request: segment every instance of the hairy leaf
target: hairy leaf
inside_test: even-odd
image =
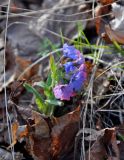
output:
[[[40,111],[43,111],[41,112],[46,113],[47,106],[45,104],[43,99],[36,89],[34,88],[30,85],[26,83],[25,82],[24,86],[27,90],[29,92],[33,93],[35,96],[35,100],[38,107]]]
[[[64,103],[58,100],[54,99],[50,100],[46,100],[46,102],[52,105],[59,106],[63,106],[64,104]]]
[[[57,83],[59,79],[58,73],[58,69],[55,63],[54,57],[52,55],[50,58],[50,66],[51,72],[52,84],[52,88],[56,83],[57,85]]]

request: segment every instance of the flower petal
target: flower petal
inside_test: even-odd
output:
[[[63,52],[65,57],[70,58],[74,60],[76,60],[78,57],[79,56],[77,50],[74,46],[70,46],[66,44],[64,44],[63,47]]]
[[[76,91],[80,91],[84,82],[86,78],[86,73],[85,66],[86,65],[82,64],[79,69],[72,77],[69,84],[70,84],[70,85],[73,89],[74,93]]]
[[[70,96],[71,98],[74,94],[73,93],[73,88],[72,90],[71,86],[67,85],[67,84],[63,85],[59,85],[55,86],[55,88],[53,90],[54,94],[57,99],[64,100],[70,100]]]
[[[78,68],[75,66],[74,66],[73,62],[68,62],[63,65],[65,69],[66,73],[72,72]]]

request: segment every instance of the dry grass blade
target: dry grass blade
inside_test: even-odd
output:
[[[6,114],[6,118],[8,129],[8,133],[10,144],[12,143],[12,136],[11,132],[12,134],[11,130],[12,132],[11,127],[11,121],[9,115],[8,108],[7,95],[7,91],[5,83],[6,85],[6,76],[5,78],[6,71],[5,67],[6,61],[6,50],[7,38],[6,37],[7,37],[8,23],[8,18],[10,7],[9,9],[11,1],[12,0],[8,0],[8,4],[7,13],[6,22],[5,33],[5,39],[4,46],[5,44],[4,55],[4,84],[5,88],[4,86],[5,101]],[[15,159],[14,155],[14,151],[12,146],[11,149],[11,151],[13,160]]]
[[[95,12],[94,4],[95,2],[94,0],[92,9],[87,10],[89,9],[86,10],[86,11],[75,13],[68,15],[70,14],[62,14],[54,13],[56,14],[47,12],[52,10],[40,10],[36,11],[29,9],[20,8],[16,7],[17,10],[26,11],[28,12],[16,13],[14,13],[10,12],[9,15],[10,13],[9,18],[10,18],[22,16],[28,17],[32,17],[34,18],[34,17],[33,15],[42,13],[43,11],[43,14],[48,14],[58,16],[71,17],[81,15],[83,14],[92,12],[93,18],[94,20],[95,16],[94,14]],[[113,3],[111,3],[107,4],[100,7],[103,8],[107,6],[109,6]],[[1,15],[0,19],[6,18],[6,15]],[[6,8],[6,6],[2,5],[0,5],[0,7]],[[7,13],[4,11],[0,11],[2,13]],[[117,0],[118,3],[120,0]],[[11,9],[14,7],[10,7]],[[39,18],[36,16],[35,16],[35,17]],[[62,6],[61,9],[63,8]]]
[[[84,22],[91,21],[95,19],[108,16],[112,15],[112,12],[110,12],[110,13],[98,16],[93,18],[93,17],[85,19],[71,20],[62,20],[58,19],[57,21],[57,19],[53,19],[47,18],[46,20],[54,22],[58,22],[69,23]],[[9,19],[10,18],[19,17],[17,16],[21,17],[32,18],[36,19],[41,17],[39,16],[32,16],[23,14],[19,14],[19,15],[14,13],[10,13]],[[2,15],[0,18],[1,19],[2,19]]]

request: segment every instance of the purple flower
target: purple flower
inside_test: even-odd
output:
[[[74,74],[73,75],[71,79],[69,84],[71,87],[71,89],[72,87],[74,92],[80,91],[82,87],[84,82],[86,79],[86,73],[85,66],[86,65],[82,64],[77,72]]]
[[[69,78],[70,82],[67,84],[56,85],[53,90],[54,94],[57,99],[64,100],[70,100],[71,97],[75,96],[78,91],[80,91],[83,85],[85,80],[86,80],[86,71],[84,62],[85,62],[83,55],[81,54],[79,50],[75,49],[74,46],[69,46],[66,44],[64,44],[63,49],[63,53],[65,58],[69,58],[72,60],[65,62],[67,63],[63,64],[64,68],[66,73],[65,76],[69,73],[71,73]]]
[[[79,52],[79,56],[77,60],[74,62],[79,65],[80,65],[84,63],[85,61],[83,55],[78,51]]]
[[[66,73],[72,72],[78,68],[75,66],[74,66],[73,62],[68,62],[63,65],[65,69]]]
[[[54,94],[57,99],[64,100],[69,100],[71,99],[69,98],[74,96],[73,91],[73,90],[70,85],[64,84],[66,85],[59,85],[55,86],[55,88],[53,90]]]
[[[70,46],[66,44],[64,44],[63,47],[63,52],[65,57],[70,58],[74,60],[76,60],[79,56],[77,51],[78,51],[74,46]]]
[[[70,46],[66,44],[64,44],[63,47],[63,53],[65,57],[70,58],[76,62],[74,63],[81,65],[83,62],[84,64],[84,58],[82,54],[83,53],[79,53],[81,52],[74,47],[75,46]]]

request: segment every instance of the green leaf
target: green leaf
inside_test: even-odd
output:
[[[45,102],[44,100],[35,88],[34,88],[30,85],[26,83],[25,82],[24,86],[27,90],[29,92],[33,93],[35,96],[35,101],[37,105],[39,110],[43,113],[49,116],[52,116],[54,112],[55,106],[55,104],[54,106],[51,102],[50,104],[49,101],[47,103],[47,99]],[[47,97],[53,98],[53,95],[49,95],[52,93],[46,90],[45,92],[48,92],[49,96]],[[44,86],[44,83],[42,83],[42,86]]]
[[[54,98],[54,97],[51,86],[48,86],[45,82],[41,81],[42,82],[36,82],[35,85],[36,85],[43,88],[44,89],[44,93],[47,98],[47,99],[51,99]]]
[[[46,83],[49,87],[52,85],[52,81],[51,74],[49,73]]]
[[[38,82],[37,82],[34,84],[40,87],[45,89],[49,89],[49,87],[45,82],[42,81]]]
[[[116,41],[113,41],[114,46],[120,51],[121,51],[121,47],[120,46]]]
[[[34,88],[30,85],[26,83],[25,82],[24,86],[27,90],[29,92],[33,93],[35,96],[35,100],[38,107],[40,111],[43,111],[41,112],[46,113],[46,108],[47,106],[45,104],[43,99],[36,89]]]
[[[39,93],[38,94],[37,90],[30,85],[26,83],[25,82],[24,86],[27,90],[29,92],[33,93],[36,97],[42,101],[43,101],[43,99]]]
[[[115,41],[113,41],[113,43],[116,49],[123,55],[124,55],[124,51],[119,44]]]
[[[52,88],[56,83],[57,85],[57,83],[59,79],[58,74],[58,70],[56,69],[58,69],[55,63],[54,57],[51,55],[50,58],[50,66],[51,72],[52,84]]]
[[[123,135],[119,133],[117,135],[118,140],[123,141],[124,141],[124,135]]]
[[[36,98],[35,101],[37,105],[39,110],[43,112],[45,115],[47,112],[47,107],[45,103],[41,103],[43,102],[38,98]]]
[[[52,72],[55,73],[57,68],[56,67],[55,61],[53,56],[51,54],[50,59],[50,67]]]
[[[54,100],[56,99],[52,100],[48,99],[50,100],[45,100],[46,102],[52,105],[59,106],[63,106],[64,104],[64,103],[58,100]]]
[[[60,32],[62,45],[64,45],[64,38],[62,30],[62,28],[60,28]]]

